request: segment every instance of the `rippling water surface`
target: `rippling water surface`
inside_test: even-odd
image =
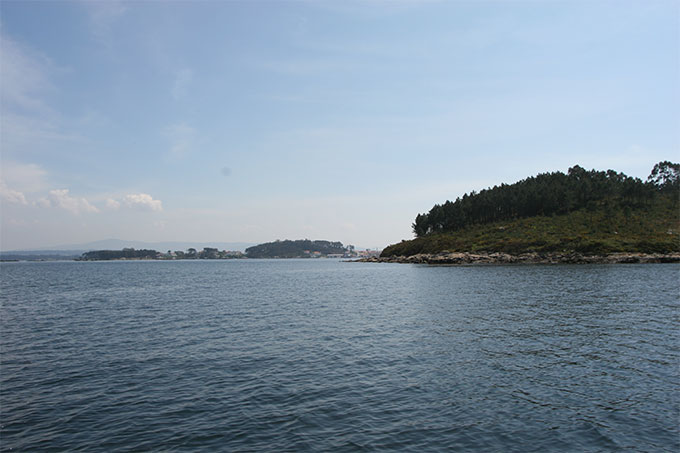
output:
[[[679,265],[630,265],[432,267],[413,265],[347,263],[331,260],[242,260],[236,261],[10,263],[1,264],[0,448],[4,451],[128,451],[133,450],[320,451],[679,451],[680,381]]]

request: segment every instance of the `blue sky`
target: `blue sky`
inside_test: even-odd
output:
[[[3,0],[0,4],[1,63],[0,70],[1,217],[0,248],[6,250],[85,242],[112,237],[147,241],[260,242],[289,238],[329,239],[376,249],[412,236],[410,225],[416,215],[437,203],[503,182],[509,183],[540,172],[566,170],[575,163],[587,168],[612,169],[645,179],[658,160],[680,160],[680,4],[676,1],[409,1],[393,2],[371,1],[24,2]]]

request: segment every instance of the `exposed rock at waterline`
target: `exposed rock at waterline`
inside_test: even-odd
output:
[[[440,265],[502,264],[561,264],[565,263],[574,264],[600,263],[605,264],[630,263],[669,263],[680,262],[680,253],[660,254],[626,253],[616,253],[605,255],[586,255],[574,252],[556,253],[527,253],[516,255],[512,255],[504,253],[490,253],[443,252],[435,254],[419,254],[408,256],[374,257],[357,260],[359,262],[402,263]]]

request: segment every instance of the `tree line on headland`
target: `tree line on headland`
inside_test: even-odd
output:
[[[451,232],[473,225],[538,216],[564,214],[584,208],[594,209],[604,206],[626,208],[633,208],[647,205],[659,195],[667,194],[676,197],[680,188],[680,165],[666,161],[656,164],[646,182],[611,170],[606,171],[586,170],[577,165],[569,169],[567,174],[560,172],[546,173],[524,179],[511,185],[504,184],[477,192],[473,191],[458,198],[454,202],[448,201],[442,204],[437,204],[426,214],[418,214],[412,226],[414,234],[419,237],[438,232]]]
[[[570,251],[592,254],[624,252],[661,253],[680,252],[680,217],[678,208],[680,199],[680,164],[664,161],[655,165],[646,182],[612,170],[605,171],[587,170],[577,165],[569,169],[566,174],[561,172],[545,173],[530,177],[513,184],[506,184],[464,195],[456,200],[434,205],[429,212],[417,215],[412,225],[415,239],[391,245],[384,250],[382,256],[407,256],[423,253],[438,253],[443,251],[474,252],[478,251],[511,253]]]

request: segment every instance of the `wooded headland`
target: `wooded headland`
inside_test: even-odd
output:
[[[586,170],[579,166],[571,167],[567,174],[559,172],[540,174],[509,185],[505,184],[465,195],[461,198],[433,206],[429,212],[417,215],[412,227],[416,238],[388,246],[381,254],[382,258],[449,253],[487,254],[500,253],[508,255],[537,254],[604,256],[615,254],[672,254],[680,252],[680,164],[665,161],[656,164],[646,182],[611,170],[606,171]]]

